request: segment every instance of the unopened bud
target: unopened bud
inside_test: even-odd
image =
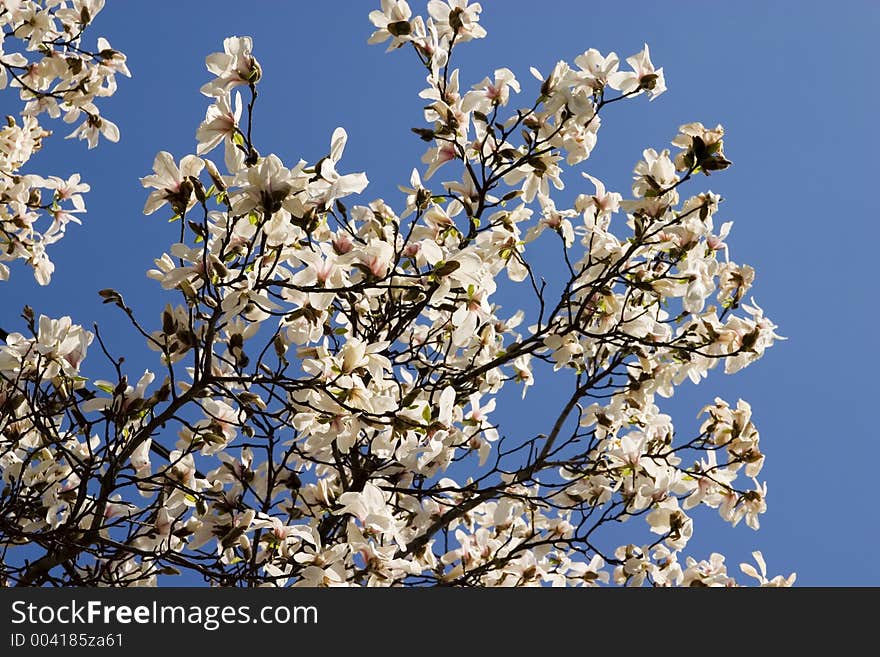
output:
[[[391,35],[396,37],[401,36],[409,35],[412,30],[410,23],[407,21],[396,21],[388,24],[386,28]]]
[[[261,68],[259,64],[255,58],[251,57],[249,62],[250,66],[250,70],[247,76],[247,80],[252,84],[256,83],[260,80],[262,76],[262,72]]]
[[[211,160],[205,159],[205,167],[215,187],[221,192],[226,190],[226,185],[219,171],[216,166]]]

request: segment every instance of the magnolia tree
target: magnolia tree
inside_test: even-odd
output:
[[[664,76],[645,49],[625,60],[592,49],[537,76],[536,94],[519,103],[520,81],[507,67],[468,81],[452,64],[456,48],[487,34],[479,22],[481,7],[466,0],[430,1],[425,16],[414,16],[404,0],[382,0],[370,41],[409,51],[426,76],[424,124],[414,130],[428,148],[400,197],[347,207],[343,199],[368,187],[364,173],[340,173],[347,132],[337,128],[324,159],[287,163],[254,140],[252,118],[262,74],[249,37],[231,37],[208,59],[207,112],[196,133],[197,151],[176,161],[164,150],[155,157],[144,212],[173,218],[174,241],[148,274],[170,299],[160,317],[143,318],[115,289],[100,290],[105,302],[117,306],[156,357],[153,370],[131,373],[102,341],[100,332],[24,309],[22,331],[5,334],[0,351],[0,578],[5,585],[140,586],[204,581],[219,586],[430,585],[735,585],[722,554],[687,556],[696,507],[715,508],[723,521],[758,528],[767,486],[757,480],[764,460],[748,403],[715,399],[704,408],[702,425],[690,435],[677,434],[658,404],[686,380],[698,382],[718,365],[731,374],[760,358],[779,336],[756,303],[743,303],[755,272],[728,259],[729,221],[716,227],[717,194],[685,188],[730,165],[723,152],[723,128],[684,124],[667,150],[645,149],[625,198],[585,171],[572,208],[556,205],[564,168],[584,164],[595,145],[602,115],[614,103],[665,92]],[[18,92],[24,108],[0,133],[0,243],[3,260],[25,260],[45,285],[53,269],[45,250],[84,209],[80,179],[19,173],[49,133],[38,123],[43,114],[79,124],[70,137],[118,139],[114,124],[100,116],[96,100],[115,92],[115,73],[128,74],[124,56],[102,39],[91,49],[82,37],[104,0],[3,0],[0,5],[3,40],[1,84]],[[557,405],[543,404],[545,431],[532,436],[494,416],[497,398],[552,385]],[[795,576],[769,578],[759,552],[741,570],[762,584],[791,585]],[[99,350],[112,380],[89,380],[81,370],[87,351]],[[500,289],[517,286],[522,309],[503,315],[496,301]],[[531,254],[535,240],[558,248],[557,263],[537,261]],[[605,528],[630,520],[628,541]],[[564,278],[558,286],[544,283],[552,267]]]

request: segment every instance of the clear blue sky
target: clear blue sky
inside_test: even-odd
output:
[[[466,86],[477,82],[497,67],[508,66],[526,83],[532,64],[546,73],[558,59],[570,60],[590,47],[628,57],[648,41],[655,66],[664,66],[669,91],[652,103],[642,99],[609,107],[593,157],[580,167],[626,194],[633,166],[645,146],[664,148],[682,122],[699,121],[726,126],[725,150],[734,167],[701,183],[726,197],[719,219],[735,221],[730,243],[732,259],[754,265],[759,275],[752,293],[789,340],[771,349],[763,360],[731,378],[717,372],[698,387],[688,383],[665,408],[683,427],[692,426],[698,409],[717,395],[750,400],[768,460],[761,477],[769,483],[768,509],[759,532],[700,515],[686,553],[702,558],[718,548],[736,565],[761,548],[773,573],[797,571],[802,585],[880,585],[880,564],[872,552],[880,536],[875,500],[878,457],[876,351],[871,345],[877,333],[876,246],[878,239],[876,176],[878,98],[876,36],[880,31],[880,2],[613,2],[486,0],[482,19],[490,37],[464,46],[457,55]],[[148,218],[140,214],[146,195],[137,178],[148,173],[157,150],[168,150],[178,157],[195,150],[195,133],[208,102],[197,90],[208,78],[203,59],[229,35],[252,35],[264,72],[255,133],[262,153],[275,152],[290,166],[302,157],[312,162],[326,154],[333,128],[344,125],[350,135],[341,170],[368,172],[367,200],[379,197],[400,208],[398,185],[406,183],[425,146],[408,129],[421,124],[422,70],[410,52],[390,53],[365,43],[372,29],[366,15],[379,2],[169,2],[110,2],[92,29],[127,54],[133,79],[121,79],[119,91],[101,109],[121,127],[122,140],[87,153],[83,143],[52,139],[34,161],[33,171],[63,175],[79,170],[92,186],[84,226],[74,227],[52,253],[57,268],[51,288],[39,288],[25,269],[15,267],[11,284],[0,285],[0,326],[10,331],[22,328],[15,318],[24,303],[49,316],[71,315],[77,323],[99,322],[118,353],[125,353],[135,379],[155,358],[128,329],[120,313],[100,304],[96,290],[113,286],[151,322],[172,297],[144,275],[176,236],[161,212]],[[529,422],[520,407],[506,403],[502,423]],[[577,193],[578,174],[570,172],[563,202]],[[2,114],[18,111],[3,93]],[[96,348],[89,356],[95,368],[100,358]],[[49,125],[63,136],[68,125]]]

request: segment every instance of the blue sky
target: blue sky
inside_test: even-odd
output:
[[[530,65],[547,72],[559,58],[569,61],[589,47],[629,57],[648,41],[655,65],[664,67],[669,91],[651,104],[644,98],[608,107],[593,157],[578,168],[602,179],[612,189],[626,193],[643,147],[664,148],[682,123],[697,121],[726,127],[725,151],[734,167],[700,183],[725,197],[718,220],[734,220],[730,257],[757,268],[754,297],[790,340],[773,347],[762,361],[730,378],[717,372],[698,387],[688,383],[664,409],[684,426],[693,425],[696,412],[717,395],[750,400],[768,460],[761,477],[769,482],[768,511],[757,534],[743,525],[731,530],[716,517],[699,516],[687,553],[700,557],[719,549],[734,565],[761,548],[773,573],[796,571],[802,585],[880,585],[880,567],[871,550],[879,537],[874,468],[880,454],[872,413],[877,404],[876,353],[870,346],[878,320],[874,268],[878,230],[875,188],[878,100],[875,42],[880,25],[880,4],[872,2],[611,2],[488,0],[483,3],[488,39],[464,45],[456,55],[466,87],[503,65],[527,83]],[[40,173],[66,175],[78,170],[92,186],[83,227],[73,227],[52,253],[57,268],[52,286],[40,289],[24,269],[14,267],[12,283],[0,286],[0,327],[19,330],[16,316],[26,302],[48,316],[70,315],[80,324],[99,322],[117,352],[124,353],[135,379],[155,358],[128,329],[121,314],[101,304],[96,290],[114,286],[150,321],[171,298],[144,274],[176,237],[163,215],[141,216],[146,193],[137,179],[148,173],[157,150],[168,150],[178,157],[195,150],[195,133],[208,102],[197,90],[208,78],[203,59],[229,35],[252,35],[263,70],[255,133],[262,153],[275,152],[290,166],[301,157],[313,162],[327,153],[333,128],[344,125],[350,136],[341,171],[367,171],[366,201],[379,196],[400,208],[398,185],[406,183],[425,146],[408,128],[421,125],[423,71],[409,51],[384,54],[384,47],[368,47],[370,2],[110,2],[92,29],[128,55],[132,76],[101,109],[121,127],[122,140],[87,153],[84,143],[52,139],[31,165]],[[505,404],[496,419],[514,424],[531,420],[514,404]],[[569,171],[563,201],[578,193],[579,174]],[[2,96],[3,114],[17,112],[8,95]],[[67,125],[49,125],[63,136]]]

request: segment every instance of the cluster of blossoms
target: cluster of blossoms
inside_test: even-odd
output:
[[[23,173],[22,169],[51,133],[38,122],[42,114],[77,126],[67,137],[86,140],[90,149],[97,145],[100,136],[115,142],[120,138],[116,124],[101,116],[96,102],[98,98],[110,96],[116,91],[116,74],[129,75],[125,56],[112,48],[105,38],[99,38],[93,50],[82,43],[82,34],[104,6],[104,0],[1,0],[0,5],[0,89],[16,88],[23,106],[19,118],[7,116],[5,126],[0,131],[0,280],[6,280],[11,273],[5,262],[22,259],[32,267],[37,282],[47,285],[55,268],[45,249],[63,237],[68,222],[80,223],[78,215],[86,211],[82,193],[89,191],[89,186],[81,182],[78,173],[66,178]]]
[[[694,530],[693,508],[715,508],[724,520],[757,528],[767,489],[758,479],[764,461],[748,404],[714,400],[697,434],[682,442],[657,404],[687,379],[698,383],[720,362],[731,373],[757,360],[779,336],[758,305],[743,303],[755,272],[728,259],[729,222],[715,228],[719,197],[707,191],[682,199],[680,189],[697,174],[724,170],[723,129],[688,123],[671,142],[678,152],[647,150],[635,167],[631,197],[610,191],[592,175],[571,208],[558,208],[552,190],[563,188],[562,167],[585,162],[594,146],[604,106],[643,94],[652,99],[665,90],[663,71],[653,66],[647,48],[626,60],[592,50],[542,76],[536,99],[524,109],[506,109],[524,85],[506,68],[465,89],[450,62],[455,46],[486,35],[479,22],[481,7],[466,0],[430,1],[428,18],[414,17],[404,0],[383,0],[371,41],[412,48],[427,72],[425,126],[414,130],[428,144],[423,171],[414,170],[398,209],[380,199],[348,208],[343,201],[368,186],[364,173],[340,173],[347,134],[337,128],[325,157],[311,164],[257,151],[250,120],[262,74],[249,37],[230,37],[206,62],[213,77],[201,90],[212,101],[197,132],[197,150],[179,160],[162,151],[142,183],[149,191],[144,213],[165,212],[180,223],[180,238],[147,274],[180,300],[166,306],[155,329],[144,326],[117,290],[102,290],[104,300],[122,309],[158,356],[158,367],[131,385],[116,359],[117,380],[88,382],[78,371],[93,336],[70,322],[26,315],[31,335],[11,334],[0,349],[0,473],[9,492],[0,499],[0,535],[21,537],[47,549],[41,560],[0,572],[8,581],[151,585],[187,570],[214,584],[315,585],[735,585],[720,554],[702,562],[683,554]],[[546,371],[551,365],[559,403],[548,419],[548,434],[526,435],[491,420],[501,391],[521,385],[523,397]],[[530,242],[556,238],[566,279],[557,294],[538,284],[540,269],[528,259]],[[643,542],[606,547],[597,529],[635,517],[645,524]],[[521,285],[534,306],[505,315],[493,300],[500,285]],[[789,585],[794,577],[768,579],[761,553],[754,554],[759,568],[741,567],[761,584]],[[456,176],[429,189],[427,181],[445,165]]]

